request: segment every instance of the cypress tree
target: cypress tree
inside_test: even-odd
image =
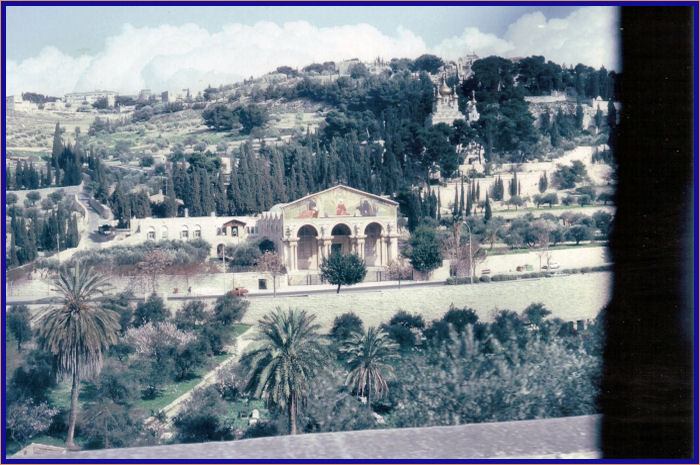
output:
[[[77,217],[73,216],[69,223],[69,228],[67,238],[67,248],[77,247],[79,243],[79,237]]]
[[[513,171],[513,177],[510,184],[509,193],[511,197],[518,195],[517,192],[518,181],[517,178],[517,172]]]
[[[480,198],[480,184],[481,183],[477,182],[476,189],[476,196],[475,200],[478,204],[478,202]]]
[[[16,243],[15,234],[12,234],[11,239],[10,251],[9,264],[11,266],[18,266],[19,264],[19,260],[17,248]]]
[[[457,216],[458,210],[458,189],[456,183],[455,185],[455,191],[453,207],[453,216]]]
[[[463,179],[462,179],[460,187],[460,191],[459,210],[460,215],[464,210],[465,206],[464,187]]]
[[[546,171],[542,174],[542,175],[539,180],[538,187],[540,193],[544,193],[547,189],[548,187],[548,183]]]
[[[473,202],[474,188],[473,183],[472,181],[470,189],[467,196],[466,207],[466,216],[471,216],[471,214],[473,206]]]
[[[190,199],[192,204],[189,207],[189,216],[203,216],[202,208],[201,195],[200,177],[198,172],[194,171],[190,173],[191,185],[190,183],[191,195]]]
[[[61,132],[60,125],[57,121],[55,129],[53,140],[52,151],[51,162],[54,168],[58,170],[59,166],[59,158],[63,150],[63,142],[61,136]]]
[[[484,221],[485,223],[489,221],[492,217],[492,213],[488,195],[488,193],[486,193],[485,202],[485,206]]]

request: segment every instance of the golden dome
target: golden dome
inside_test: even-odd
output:
[[[448,87],[445,81],[445,79],[443,76],[442,83],[442,84],[439,90],[439,93],[443,96],[448,96],[452,94],[452,91],[449,86]]]

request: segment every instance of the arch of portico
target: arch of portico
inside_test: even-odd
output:
[[[281,242],[285,266],[290,272],[301,271],[318,271],[323,258],[328,257],[334,250],[343,253],[355,253],[364,259],[367,265],[377,267],[386,266],[395,259],[398,250],[397,243],[398,234],[394,231],[395,226],[390,222],[385,224],[380,222],[377,218],[350,217],[346,218],[309,220],[296,224],[292,223],[287,226]]]
[[[366,264],[369,266],[380,266],[385,265],[383,257],[384,258],[385,245],[383,244],[382,237],[383,228],[382,225],[376,222],[371,222],[364,229],[364,247],[359,247],[361,251]]]
[[[289,252],[289,257],[293,262],[288,264],[292,269],[305,270],[316,270],[319,268],[318,245],[318,230],[313,226],[308,224],[300,227],[296,235],[296,241],[292,241],[289,246],[291,249]]]

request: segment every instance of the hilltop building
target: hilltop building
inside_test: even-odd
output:
[[[119,93],[112,91],[105,91],[95,90],[97,91],[85,92],[77,92],[65,94],[64,99],[65,104],[75,107],[91,105],[101,99],[107,99],[107,107],[112,108],[114,107],[116,97]]]
[[[464,120],[470,124],[479,120],[479,114],[476,107],[476,101],[473,92],[471,100],[467,102],[467,116],[459,110],[458,99],[456,88],[450,88],[446,83],[444,74],[440,85],[435,87],[434,96],[433,112],[428,117],[426,121],[426,126],[433,126],[440,123],[444,123],[451,126],[455,120]]]

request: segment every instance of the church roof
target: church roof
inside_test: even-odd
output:
[[[303,202],[309,199],[338,189],[353,192],[357,194],[369,197],[388,204],[395,205],[399,203],[381,196],[359,190],[342,184],[337,185],[319,192],[309,194],[301,198],[280,206],[284,208]]]

